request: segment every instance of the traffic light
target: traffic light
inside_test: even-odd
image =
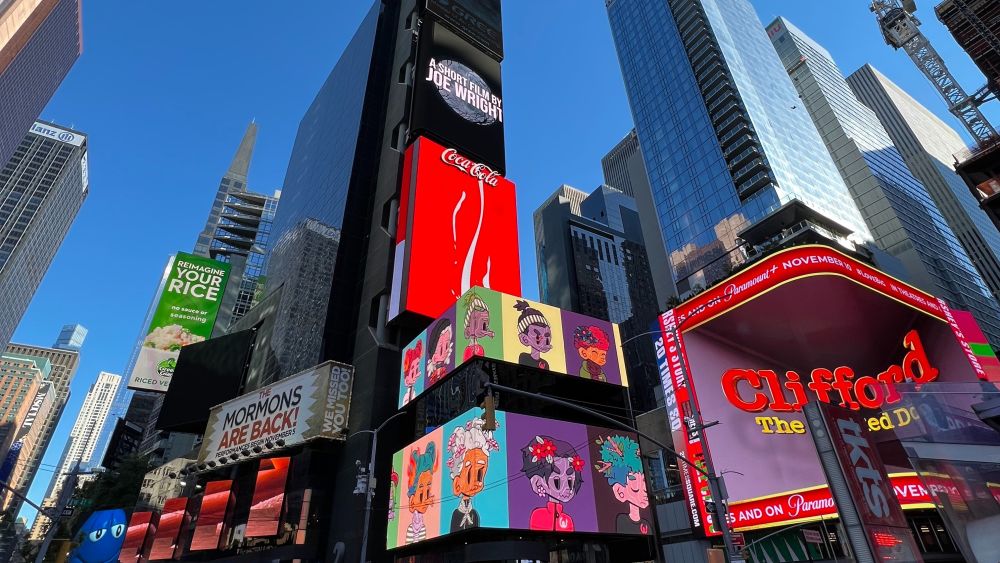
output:
[[[483,430],[490,431],[496,430],[495,399],[490,388],[484,388],[477,396],[477,404],[486,411],[483,416],[485,422]]]

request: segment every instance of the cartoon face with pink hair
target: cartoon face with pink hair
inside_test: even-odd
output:
[[[404,351],[403,366],[403,376],[404,384],[407,390],[402,399],[402,404],[405,405],[415,398],[416,393],[414,388],[416,384],[423,376],[422,360],[423,358],[423,344],[422,340],[418,340],[414,346]]]
[[[577,326],[574,332],[574,345],[583,361],[579,374],[581,378],[607,381],[603,368],[607,361],[607,356],[610,345],[610,341],[608,335],[601,327],[594,325]]]

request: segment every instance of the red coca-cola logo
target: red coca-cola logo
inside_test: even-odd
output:
[[[493,187],[497,186],[500,174],[484,164],[476,162],[459,154],[454,148],[445,148],[441,154],[441,158],[444,163],[459,169],[473,177],[484,182],[486,184]]]

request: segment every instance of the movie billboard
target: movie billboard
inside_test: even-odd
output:
[[[469,290],[403,349],[400,376],[399,407],[403,406],[439,382],[465,362],[476,357],[489,358],[616,385],[629,386],[620,345],[621,339],[617,324],[563,310],[537,302],[479,287]]]
[[[130,376],[128,385],[130,389],[165,393],[169,387],[180,349],[186,345],[203,341],[211,337],[230,269],[229,264],[185,253],[179,252],[169,260],[162,291],[152,314],[152,319],[141,344],[141,348]]]
[[[501,0],[427,0],[426,4],[427,10],[443,23],[500,62],[503,58],[503,46],[501,8]]]
[[[505,171],[504,122],[504,108],[502,99],[500,63],[437,22],[432,20],[424,22],[421,28],[411,110],[410,130],[415,134],[431,137],[444,144],[460,149],[463,154],[485,164],[502,175]]]
[[[227,520],[234,498],[232,492],[233,480],[218,480],[206,482],[196,524],[190,545],[191,551],[220,549],[220,543],[228,534]]]
[[[514,184],[488,167],[422,136],[407,149],[404,160],[403,185],[397,224],[392,291],[390,301],[390,320],[405,312],[435,318],[474,285],[514,294],[521,294],[515,190]]]
[[[390,486],[390,506],[386,546],[390,549],[476,528],[486,528],[565,533],[580,532],[637,535],[652,535],[652,518],[637,436],[632,433],[500,411],[496,412],[497,428],[488,431],[479,408],[470,410],[394,454]]]
[[[278,534],[284,507],[285,491],[291,457],[261,458],[254,489],[250,511],[244,534],[246,538],[274,536]]]
[[[972,347],[958,339],[958,316],[942,301],[826,246],[806,245],[778,252],[659,316],[660,333],[656,337],[664,391],[674,400],[670,419],[676,448],[690,459],[701,463],[709,449],[717,472],[725,473],[732,527],[741,531],[832,517],[837,513],[801,407],[812,400],[840,405],[862,413],[866,427],[880,442],[914,438],[948,443],[972,431],[989,440],[985,425],[978,432],[969,406],[989,383],[990,372],[982,368],[977,355],[991,356],[985,347]],[[709,536],[720,533],[705,505],[712,500],[707,481],[701,473],[689,467],[680,471],[693,526]],[[914,470],[906,458],[889,456],[883,459],[894,485]],[[926,505],[925,498],[916,502],[903,483],[896,491],[905,509]],[[959,384],[973,387],[976,393],[933,393],[941,384],[954,391]],[[694,425],[696,407],[705,421],[720,421],[716,427],[700,430]]]
[[[227,458],[247,452],[241,459],[268,454],[278,440],[283,441],[280,448],[288,448],[316,438],[344,439],[347,426],[354,372],[353,366],[329,361],[217,406],[211,410],[198,458],[199,463],[226,463]]]

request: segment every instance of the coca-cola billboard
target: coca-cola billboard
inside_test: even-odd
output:
[[[435,318],[472,287],[478,286],[520,296],[520,279],[515,196],[515,185],[493,168],[455,150],[421,137],[405,152],[404,176],[397,225],[393,283],[390,305],[390,319],[407,312]]]
[[[414,83],[411,112],[410,131],[413,135],[423,135],[458,149],[464,154],[503,174],[505,170],[504,135],[504,107],[502,97],[500,63],[435,21],[426,21],[422,27]]]

